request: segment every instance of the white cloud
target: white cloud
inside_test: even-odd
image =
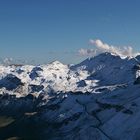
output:
[[[89,41],[90,44],[96,47],[97,48],[91,49],[81,49],[79,50],[79,54],[82,56],[93,56],[97,55],[101,53],[108,52],[113,54],[118,55],[122,57],[134,57],[138,55],[140,55],[140,53],[135,53],[132,47],[128,46],[121,47],[117,47],[112,45],[107,45],[109,44],[104,43],[99,39],[95,40],[91,39]]]

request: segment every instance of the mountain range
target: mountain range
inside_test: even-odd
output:
[[[36,66],[30,65],[13,65],[7,66],[1,65],[0,68],[0,140],[14,140],[18,139],[25,140],[140,140],[140,60],[140,56],[123,58],[118,55],[106,52],[94,57],[88,58],[79,64],[73,65],[65,65],[58,61],[55,61],[49,64]]]

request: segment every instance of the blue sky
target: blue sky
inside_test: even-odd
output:
[[[29,61],[33,60],[37,63],[47,63],[57,59],[65,63],[77,63],[83,59],[85,59],[77,55],[77,51],[81,48],[92,48],[93,46],[88,46],[88,39],[100,39],[106,43],[118,46],[132,46],[135,50],[139,50],[140,42],[140,1],[138,0],[1,0],[0,3],[0,58],[11,57],[14,59],[23,59]]]

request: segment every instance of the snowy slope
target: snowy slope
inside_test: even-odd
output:
[[[140,125],[139,121],[140,117],[140,101],[139,97],[140,83],[140,57],[132,58],[122,58],[110,53],[104,53],[95,57],[87,59],[79,64],[70,66],[65,65],[60,62],[55,61],[47,65],[33,66],[29,65],[21,66],[0,66],[0,116],[9,116],[14,118],[14,122],[4,127],[0,127],[0,139],[4,140],[11,137],[18,137],[22,139],[53,140],[140,140]]]

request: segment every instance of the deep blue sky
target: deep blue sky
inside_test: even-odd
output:
[[[25,59],[30,61],[33,60],[38,63],[50,62],[51,61],[57,59],[65,63],[76,63],[82,59],[81,57],[77,56],[77,50],[81,48],[90,48],[93,46],[88,46],[88,40],[92,38],[93,39],[100,39],[106,43],[121,46],[125,46],[129,45],[133,46],[137,50],[139,50],[140,44],[140,1],[138,0],[0,0],[0,57],[3,58],[7,57],[11,57],[15,59]]]

